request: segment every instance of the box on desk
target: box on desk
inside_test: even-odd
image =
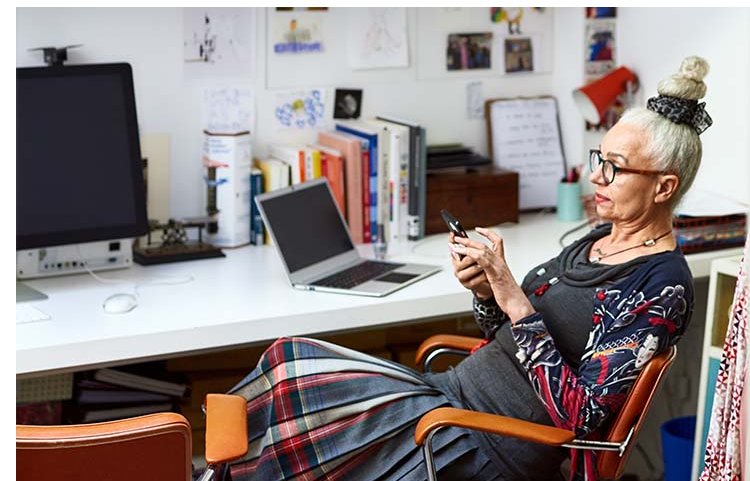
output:
[[[218,211],[218,232],[209,232],[208,240],[217,247],[234,247],[250,243],[250,219],[251,211],[250,188],[250,176],[252,160],[251,144],[249,131],[235,134],[223,134],[204,131],[203,162],[208,172],[206,177],[207,189],[207,208],[209,215]]]
[[[518,173],[491,166],[468,169],[462,168],[427,172],[427,194],[425,228],[426,235],[449,231],[440,214],[440,209],[445,209],[460,220],[465,229],[495,225],[505,222],[518,222],[519,217],[518,188]]]

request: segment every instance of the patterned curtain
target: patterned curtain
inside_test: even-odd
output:
[[[705,466],[700,478],[701,481],[739,481],[742,475],[741,470],[742,445],[740,432],[741,416],[741,403],[746,372],[748,325],[748,270],[750,238],[747,239],[736,285],[731,317],[725,339],[720,367],[715,389],[714,400],[705,456]],[[750,420],[744,420],[745,425]]]

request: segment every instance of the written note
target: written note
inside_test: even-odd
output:
[[[548,207],[556,204],[556,185],[565,174],[565,163],[562,151],[556,103],[553,98],[497,100],[491,102],[492,153],[494,164],[502,168],[517,171],[519,175],[519,209],[528,209]]]
[[[252,90],[242,87],[217,87],[204,90],[203,101],[203,128],[212,133],[235,134],[246,130],[254,134],[254,102]]]

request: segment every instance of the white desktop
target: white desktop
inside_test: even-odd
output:
[[[281,336],[301,336],[355,329],[373,328],[433,317],[465,314],[471,312],[471,295],[455,280],[449,255],[447,234],[438,234],[417,242],[390,245],[387,260],[441,265],[443,269],[436,274],[383,298],[375,298],[296,290],[291,286],[277,253],[272,246],[251,246],[226,250],[227,257],[145,267],[136,265],[127,270],[107,274],[108,278],[126,278],[140,285],[138,306],[126,314],[107,314],[102,307],[106,298],[118,292],[127,292],[135,287],[102,284],[88,275],[49,278],[27,281],[31,286],[49,294],[50,299],[29,303],[48,315],[49,319],[16,325],[16,375],[20,378],[81,370],[232,348],[272,340]],[[553,214],[523,214],[519,224],[503,225],[496,228],[503,235],[508,263],[515,277],[520,280],[531,268],[559,253],[559,237],[577,223],[558,222]],[[708,276],[711,259],[741,253],[741,247],[688,255],[687,260],[694,277]],[[153,284],[157,279],[193,277],[194,281],[175,285]],[[359,245],[358,249],[364,257],[373,257],[372,245]],[[569,242],[586,232],[582,230],[569,237]]]

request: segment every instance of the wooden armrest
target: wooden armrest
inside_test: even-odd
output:
[[[445,347],[469,352],[475,346],[483,340],[481,338],[455,335],[435,335],[428,338],[420,344],[415,357],[417,366],[421,366],[429,353],[439,348]]]
[[[245,455],[248,449],[246,400],[242,396],[219,394],[208,394],[205,399],[206,417],[206,447],[205,458],[208,465],[230,462]]]
[[[416,427],[415,434],[415,442],[421,446],[430,432],[438,427],[453,426],[507,436],[547,445],[556,446],[571,442],[575,437],[575,433],[571,431],[521,420],[500,415],[496,415],[454,408],[437,408],[422,416]]]

